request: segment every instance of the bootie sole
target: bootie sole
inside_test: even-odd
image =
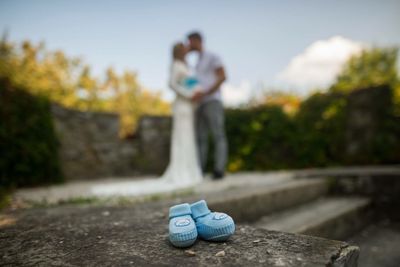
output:
[[[211,231],[215,233],[217,235],[205,235],[199,234],[205,229],[198,229],[199,235],[202,239],[209,241],[214,241],[221,242],[228,240],[230,236],[232,236],[235,230],[235,224],[231,224],[220,228],[211,230],[210,227],[206,227],[209,228],[204,232],[206,232],[210,233]]]
[[[169,239],[172,245],[176,247],[188,247],[194,244],[197,238],[197,232],[195,228],[194,230],[186,233],[184,233],[170,234]]]

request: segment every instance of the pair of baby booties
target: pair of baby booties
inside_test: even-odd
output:
[[[194,244],[198,237],[208,241],[224,242],[235,232],[235,225],[233,219],[228,215],[224,213],[214,212],[210,211],[205,200],[201,200],[190,205],[187,203],[172,206],[169,211],[169,239],[173,246],[178,247],[188,247]]]

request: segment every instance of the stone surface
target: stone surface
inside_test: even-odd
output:
[[[94,194],[92,189],[99,185],[104,186],[110,185],[116,188],[115,197],[129,197],[129,195],[124,195],[120,193],[124,190],[119,190],[127,187],[134,186],[138,179],[149,179],[157,177],[144,176],[140,177],[120,178],[115,178],[86,181],[73,181],[60,185],[46,186],[38,188],[27,188],[18,190],[13,196],[17,201],[42,202],[49,204],[54,204],[67,201],[73,199],[85,198],[102,197]],[[224,191],[234,192],[244,187],[249,188],[272,188],[284,183],[290,182],[294,180],[293,175],[289,172],[280,171],[282,172],[256,173],[247,173],[229,174],[225,179],[218,181],[213,181],[207,178],[199,185],[194,188],[189,188],[193,193],[197,193],[199,197],[207,197],[211,194],[219,194]]]
[[[371,221],[370,210],[371,202],[368,198],[354,197],[327,197],[318,200],[275,213],[269,216],[265,216],[257,222],[254,226],[261,228],[272,230],[310,235],[339,240],[344,240],[367,225]]]
[[[322,177],[320,176],[329,177],[345,178],[350,177],[379,177],[383,176],[394,177],[400,177],[400,165],[377,165],[375,166],[367,165],[365,166],[351,166],[341,167],[319,168],[314,168],[298,170],[293,170],[292,173],[297,177]]]
[[[298,194],[301,198],[303,190],[314,190],[311,185],[318,186],[322,178],[315,177],[329,173],[346,180],[348,176],[355,177],[365,177],[368,173],[378,181],[382,173],[391,177],[390,182],[399,174],[399,166],[352,168],[339,168],[320,170],[286,171],[263,173],[243,173],[232,175],[221,181],[207,181],[193,189],[193,194],[165,198],[163,202],[147,203],[132,205],[140,202],[122,202],[117,205],[105,202],[85,207],[63,206],[56,208],[39,208],[10,212],[0,217],[0,262],[13,265],[100,266],[197,265],[281,266],[355,266],[358,256],[358,249],[345,243],[307,236],[288,234],[253,228],[240,223],[248,218],[234,209],[250,210],[249,205],[254,201],[256,207],[264,212],[273,211],[275,205],[292,198],[291,205],[295,205],[297,196],[292,196],[298,186],[302,187]],[[226,243],[211,243],[199,241],[190,249],[182,250],[171,247],[167,240],[167,212],[170,205],[197,200],[202,198],[206,199],[212,208],[219,208],[232,213],[235,220],[239,222],[234,238]],[[89,181],[86,185],[76,182],[55,188],[51,191],[47,189],[32,189],[28,192],[24,191],[25,196],[44,196],[50,192],[55,196],[60,193],[77,197],[73,193],[83,187],[87,188],[100,181]],[[397,248],[399,244],[397,238],[385,243],[385,239],[388,235],[379,236],[368,241],[369,246],[361,251],[361,257],[371,249],[375,250],[373,242]],[[122,186],[129,186],[132,181],[120,179],[107,181],[112,184],[118,183]],[[297,178],[307,173],[317,179]],[[215,256],[218,252],[223,252],[226,256]],[[231,206],[235,203],[245,203],[240,206]],[[357,241],[351,244],[364,244]],[[220,204],[225,200],[225,205]]]
[[[359,233],[348,240],[349,243],[354,244],[360,247],[359,267],[396,267],[400,266],[400,224],[395,222],[385,220],[374,224],[372,224]]]
[[[116,175],[131,175],[135,173],[134,158],[138,151],[134,143],[130,140],[121,140],[118,135],[119,129],[119,119],[118,115],[112,113],[96,112],[83,112],[71,109],[67,109],[53,103],[52,108],[52,113],[56,131],[60,144],[60,159],[64,175],[67,180],[75,180],[84,179],[89,180],[94,178],[111,176]]]
[[[266,213],[276,210],[276,206],[287,208],[286,204],[296,205],[298,197],[308,190],[312,191],[320,188],[323,195],[326,191],[321,175],[336,176],[336,181],[344,181],[355,190],[345,191],[351,193],[356,192],[374,196],[377,190],[369,191],[369,186],[359,180],[372,179],[373,183],[384,183],[384,196],[395,196],[400,168],[396,166],[348,168],[338,168],[319,170],[285,171],[262,173],[243,173],[232,175],[221,181],[207,181],[193,189],[192,195],[169,197],[162,202],[138,204],[132,207],[132,202],[124,202],[125,207],[108,206],[80,207],[64,206],[59,208],[37,209],[9,213],[0,217],[0,262],[30,265],[95,266],[100,264],[106,266],[119,265],[117,266],[180,265],[298,266],[356,266],[358,255],[358,248],[341,242],[304,236],[287,234],[258,229],[239,223],[235,236],[228,243],[208,243],[201,241],[188,250],[178,250],[170,246],[167,240],[167,212],[170,205],[185,202],[190,202],[202,198],[207,199],[211,208],[218,208],[233,214],[236,221],[246,221],[250,204],[255,203],[253,212],[259,210]],[[394,266],[398,258],[396,252],[399,242],[396,238],[396,232],[391,228],[383,234],[371,232],[350,244],[362,245],[360,257],[370,259],[374,255],[375,262],[387,264],[381,266]],[[62,186],[53,191],[46,189],[32,189],[26,196],[40,195],[44,196],[50,192],[56,195],[61,192],[73,192],[83,186],[81,182],[73,182],[74,187]],[[118,183],[122,186],[129,186],[132,180],[108,180],[110,184]],[[155,233],[147,229],[148,225],[155,226]],[[98,181],[91,181],[85,185],[89,187]],[[342,183],[329,183],[340,188]],[[173,255],[167,259],[162,259],[163,255]],[[398,214],[398,210],[393,205],[389,205]],[[306,179],[308,173],[314,179]],[[85,251],[88,255],[82,255],[81,251]],[[378,250],[379,254],[369,253]],[[238,209],[246,212],[234,211]]]
[[[324,195],[328,192],[329,188],[328,180],[323,178],[307,179],[294,179],[280,183],[263,186],[258,184],[252,185],[248,184],[246,187],[242,187],[226,191],[220,194],[212,196],[209,206],[214,209],[223,211],[232,215],[239,221],[253,222],[257,220],[264,215],[314,200]]]
[[[143,116],[138,123],[138,127],[133,137],[129,139],[121,139],[119,136],[119,117],[116,113],[94,112],[84,112],[66,108],[53,104],[52,107],[52,113],[56,131],[60,144],[60,157],[64,174],[67,180],[87,180],[107,177],[119,175],[133,175],[150,173],[159,174],[163,172],[168,164],[171,127],[171,118],[166,116]]]
[[[400,171],[400,165],[394,165],[392,166],[375,166],[334,168],[301,170],[242,173],[228,174],[225,179],[218,181],[212,181],[207,178],[204,182],[195,188],[190,189],[202,196],[206,197],[211,193],[225,191],[234,191],[241,188],[252,188],[256,191],[272,190],[281,184],[296,180],[296,178],[321,177],[337,177],[337,179],[331,181],[330,185],[335,187],[339,193],[361,194],[365,195],[368,188],[365,184],[373,184],[373,197],[386,197],[391,196],[391,201],[398,201],[397,197],[400,191],[399,183]],[[48,186],[37,188],[28,188],[18,190],[14,196],[18,200],[24,200],[36,202],[44,202],[52,204],[65,201],[76,198],[86,198],[97,197],[92,193],[92,188],[98,185],[107,185],[118,186],[122,188],[136,185],[135,182],[139,179],[156,178],[153,176],[141,176],[137,177],[111,177],[107,179],[99,179],[88,181],[71,181],[61,185]],[[312,183],[315,190],[326,190],[325,186],[319,182]],[[281,196],[281,202],[276,201],[273,205],[284,205],[286,193]],[[319,197],[318,192],[309,192],[311,197]],[[359,182],[359,180],[368,180],[368,183]],[[251,196],[249,196],[247,201],[251,201]],[[303,186],[307,189],[307,184]],[[384,192],[384,194],[379,194],[379,192]]]
[[[162,174],[168,165],[170,153],[170,146],[172,122],[171,117],[167,116],[143,116],[139,121],[135,136],[135,143],[139,149],[139,153],[135,160],[135,167],[141,174]]]
[[[167,217],[168,207],[173,203],[163,202],[157,202],[125,207],[79,207],[65,206],[56,208],[38,209],[33,209],[11,213],[4,215],[14,219],[0,226],[0,260],[2,265],[19,266],[156,266],[213,266],[218,265],[257,266],[354,266],[358,255],[358,249],[343,242],[335,241],[313,237],[262,230],[246,226],[238,225],[235,235],[228,241],[224,243],[211,243],[199,240],[189,249],[193,252],[188,253],[183,249],[177,249],[169,245],[167,231]]]
[[[386,127],[385,122],[382,118],[388,118],[390,115],[392,104],[392,93],[390,87],[384,86],[379,86],[377,87],[355,90],[348,95],[347,100],[347,113],[345,129],[345,150],[343,154],[344,157],[349,164],[363,164],[371,162],[371,157],[376,150],[373,146],[373,139],[377,138],[377,134],[382,128]],[[385,139],[385,143],[392,142],[392,140],[397,138],[394,132],[390,137],[390,139]]]

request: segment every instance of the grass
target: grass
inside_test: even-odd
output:
[[[12,189],[8,188],[0,188],[0,211],[4,209],[10,205],[11,201]]]
[[[101,199],[100,199],[96,197],[78,197],[76,198],[72,198],[68,200],[62,200],[58,202],[58,205],[65,205],[69,204],[78,205],[83,204],[81,205],[88,204],[93,204],[101,202]]]

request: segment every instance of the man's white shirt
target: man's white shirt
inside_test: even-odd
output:
[[[211,52],[207,51],[203,51],[199,56],[198,64],[197,62],[196,67],[196,76],[198,80],[200,85],[204,91],[208,91],[215,83],[217,80],[216,69],[224,66],[219,56]],[[211,100],[217,100],[222,101],[221,91],[220,88],[214,92],[214,93],[203,98],[202,103],[207,102]]]

